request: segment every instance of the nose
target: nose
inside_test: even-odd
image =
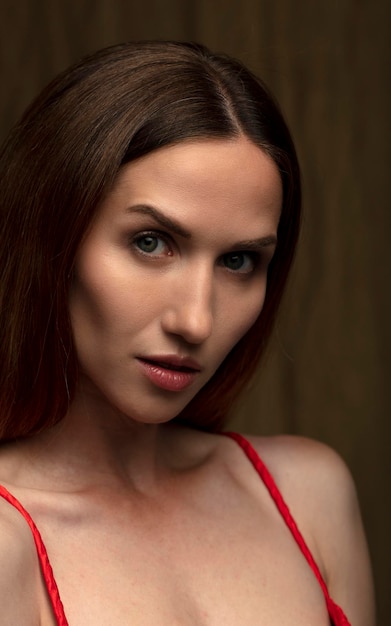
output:
[[[191,344],[199,344],[206,340],[211,334],[213,326],[213,314],[212,310],[213,304],[213,274],[206,268],[200,268],[196,271],[183,273],[176,280],[176,286],[166,294],[166,306],[162,315],[162,328],[167,333],[179,336]]]

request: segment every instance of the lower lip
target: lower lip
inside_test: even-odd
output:
[[[192,384],[198,372],[187,372],[178,370],[166,369],[160,365],[145,361],[141,359],[137,359],[143,369],[144,372],[151,382],[161,388],[170,391],[182,391]]]

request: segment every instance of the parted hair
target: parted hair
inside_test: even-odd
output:
[[[271,333],[297,242],[300,216],[300,173],[293,142],[278,106],[263,83],[238,61],[225,55],[214,54],[204,47],[194,43],[142,41],[111,46],[87,57],[54,79],[35,100],[11,132],[0,153],[0,199],[1,221],[0,244],[0,440],[7,440],[31,435],[51,426],[63,418],[74,396],[78,378],[78,367],[68,309],[68,294],[76,253],[103,200],[112,187],[121,166],[161,147],[192,139],[246,136],[273,159],[280,172],[283,188],[283,205],[279,224],[277,249],[269,269],[265,303],[257,321],[231,351],[212,378],[177,418],[195,427],[215,431],[222,428],[233,402],[253,374]]]

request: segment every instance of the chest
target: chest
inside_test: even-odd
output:
[[[245,510],[245,503],[232,509],[218,507],[205,510],[201,507],[160,507],[147,511],[121,508],[108,520],[97,511],[82,523],[45,528],[46,542],[70,626],[125,626],[222,626],[259,626],[307,626],[328,626],[329,622],[322,592],[312,572],[278,513],[268,506]]]

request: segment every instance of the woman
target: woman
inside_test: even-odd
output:
[[[2,624],[137,625],[308,625],[373,624],[373,604],[367,551],[352,481],[340,458],[322,444],[293,437],[260,438],[221,434],[229,408],[253,374],[271,331],[297,241],[300,200],[299,168],[291,138],[279,110],[262,84],[238,62],[188,43],[141,42],[112,47],[89,57],[56,79],[33,104],[12,133],[1,154],[2,265],[1,302],[1,369],[0,538]],[[298,531],[284,501],[288,503],[302,534]]]

